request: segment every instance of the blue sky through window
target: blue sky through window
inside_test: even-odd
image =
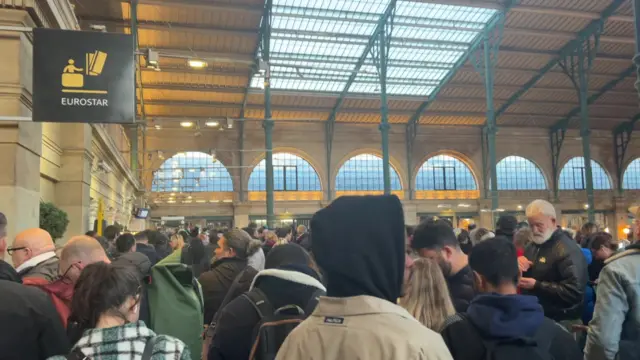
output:
[[[631,162],[625,171],[623,177],[623,189],[628,190],[640,190],[640,157]]]
[[[419,169],[416,179],[416,190],[422,191],[425,190],[477,190],[477,185],[472,173],[465,163],[454,157],[447,155],[438,155],[428,159]]]
[[[158,170],[154,172],[151,192],[233,192],[233,181],[227,169],[218,161],[214,161],[213,157],[207,154],[199,152],[183,152],[175,155],[163,163]]]
[[[376,155],[370,154],[361,154],[351,158],[342,165],[337,174],[336,179],[336,191],[383,191],[384,189],[382,158]],[[402,190],[400,179],[398,174],[394,168],[390,165],[391,191],[397,191]]]
[[[389,5],[390,0],[273,0],[271,42],[271,85],[273,89],[340,92],[344,89],[380,19]],[[495,9],[397,0],[389,57],[387,92],[392,95],[428,96],[453,68],[457,61],[468,51],[471,44],[481,33],[486,24],[499,12]],[[352,93],[375,94],[379,92],[377,72],[372,59],[369,55],[348,91]],[[261,74],[256,74],[252,80],[251,87],[262,88],[264,80]]]
[[[531,161],[525,158],[517,156],[509,156],[501,160],[497,165],[497,181],[498,190],[543,190],[547,189],[546,183],[543,175],[540,169]]]
[[[586,187],[586,180],[584,167],[585,163],[583,157],[574,157],[567,162],[560,172],[559,181],[559,190],[584,190]],[[611,190],[611,184],[607,174],[600,164],[593,160],[591,160],[593,183],[594,190]]]
[[[274,191],[322,191],[321,186],[320,179],[316,171],[307,161],[300,157],[289,153],[273,153],[274,181]],[[262,159],[253,170],[249,178],[248,191],[266,191],[266,160]]]

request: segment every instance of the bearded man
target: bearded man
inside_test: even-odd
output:
[[[534,236],[533,242],[529,244],[525,250],[525,255],[518,258],[519,267],[523,274],[519,282],[519,286],[525,294],[537,296],[546,316],[554,320],[570,330],[572,325],[580,325],[584,302],[584,295],[588,278],[586,261],[579,247],[557,227],[555,207],[549,202],[542,200],[535,200],[525,209],[529,224]]]

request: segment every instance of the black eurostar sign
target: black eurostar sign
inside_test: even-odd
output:
[[[33,120],[39,122],[123,123],[133,123],[135,119],[136,104],[135,99],[135,57],[133,39],[131,35],[96,32],[73,31],[36,28],[34,32],[33,61]]]

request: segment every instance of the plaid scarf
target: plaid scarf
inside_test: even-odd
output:
[[[72,349],[79,348],[85,356],[92,360],[140,360],[142,356],[146,343],[149,338],[156,337],[154,346],[152,359],[191,360],[190,353],[188,349],[183,342],[173,337],[162,335],[156,335],[152,330],[148,329],[142,320],[137,322],[126,324],[122,326],[98,329],[90,329],[85,331],[82,337]],[[48,359],[51,360],[64,360],[65,356],[59,356]]]

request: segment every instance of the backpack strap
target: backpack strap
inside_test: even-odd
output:
[[[326,295],[325,291],[321,289],[317,289],[317,290],[313,292],[311,296],[303,310],[306,317],[310,316],[319,303],[319,299],[320,297]]]
[[[76,348],[72,349],[70,353],[64,358],[67,360],[90,360],[90,358],[83,353],[77,346]]]
[[[144,348],[141,360],[151,360],[153,353],[153,351],[157,341],[157,337],[156,336],[152,336],[146,341],[145,348]]]
[[[244,269],[235,277],[222,302],[218,309],[214,315],[210,324],[205,334],[205,338],[208,337],[214,337],[216,330],[216,325],[220,317],[221,317],[223,308],[232,300],[232,296],[236,291],[239,286],[240,281],[247,269]]]
[[[242,295],[243,297],[247,299],[254,308],[260,317],[260,321],[267,316],[274,315],[275,310],[268,300],[265,294],[258,288],[253,288],[252,290]]]

